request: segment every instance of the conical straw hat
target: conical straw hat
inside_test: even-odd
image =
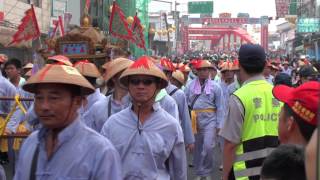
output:
[[[161,58],[160,60],[160,64],[163,69],[163,70],[170,71],[175,71],[175,68],[173,64],[170,59],[166,58]]]
[[[92,63],[87,60],[81,60],[83,61],[78,61],[78,62],[74,64],[74,67],[84,76],[97,78],[102,76],[101,75],[98,69],[95,64]]]
[[[94,87],[80,74],[78,70],[73,67],[64,65],[47,64],[47,65],[35,74],[36,75],[31,76],[23,87],[23,89],[29,92],[34,93],[35,93],[36,89],[37,89],[37,85],[42,84],[54,83],[55,84],[62,84],[78,86],[81,90],[82,95],[86,95],[90,94],[94,92]]]
[[[32,63],[28,63],[22,68],[25,69],[32,69],[33,68],[33,64]]]
[[[147,75],[156,77],[160,79],[160,89],[167,87],[168,83],[167,77],[166,76],[147,56],[143,56],[138,59],[130,66],[124,71],[120,77],[120,82],[126,87],[128,87],[128,77],[134,75]]]
[[[133,61],[129,59],[125,58],[116,58],[116,59],[106,63],[102,66],[106,71],[106,74],[104,78],[107,84],[117,73],[118,73],[126,69],[131,65],[133,64]]]
[[[172,78],[174,78],[175,79],[183,85],[185,82],[184,76],[182,72],[180,70],[176,70],[176,71],[172,73]]]
[[[0,63],[4,63],[8,60],[8,56],[4,54],[0,54]]]
[[[61,55],[57,55],[49,57],[48,56],[48,61],[51,61],[49,60],[53,61],[64,64],[64,65],[73,66],[73,65],[68,57]]]
[[[195,68],[197,69],[204,68],[210,68],[214,69],[216,68],[212,65],[214,64],[212,64],[207,60],[197,60],[199,61],[195,64]]]

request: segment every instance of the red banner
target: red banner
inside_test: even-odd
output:
[[[122,10],[115,1],[113,3],[109,26],[109,31],[111,34],[112,35],[121,39],[125,39],[129,41],[133,40],[132,39],[132,32],[130,28],[129,27],[124,14]],[[124,29],[126,33],[121,33]],[[116,18],[117,17],[119,18]]]
[[[261,45],[265,50],[267,53],[268,49],[268,26],[266,25],[262,26],[261,27]]]
[[[207,40],[220,39],[221,36],[219,35],[213,35],[209,36],[189,36],[188,39],[191,40]]]
[[[289,6],[290,0],[275,0],[276,7],[276,11],[277,17],[282,18],[289,14]]]
[[[64,30],[63,21],[61,15],[60,17],[59,15],[58,20],[53,20],[53,23],[55,26],[53,30],[53,32],[51,36],[51,38],[58,36],[57,34],[58,30],[60,32],[60,36],[64,36]]]
[[[206,22],[210,24],[240,24],[238,25],[243,24],[249,24],[248,21],[249,23],[248,19],[250,18],[205,18],[201,21]]]
[[[189,35],[188,30],[188,26],[186,26],[182,25],[182,43],[181,43],[183,51],[186,52],[188,51],[189,47],[189,41],[188,37]]]
[[[40,32],[37,21],[33,5],[31,5],[31,8],[25,12],[25,15],[21,21],[21,23],[18,27],[18,31],[13,35],[13,40],[8,44],[10,45],[16,43],[18,43],[22,41],[26,41],[31,39],[35,39],[39,37],[40,36]]]
[[[141,24],[140,20],[137,16],[136,14],[134,17],[134,22],[132,24],[132,35],[133,33],[132,39],[133,41],[138,47],[143,49],[146,50],[144,36],[143,32],[143,28]]]
[[[0,10],[0,22],[4,20],[4,12],[1,12]]]

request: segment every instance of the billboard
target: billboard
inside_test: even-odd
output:
[[[318,18],[298,18],[297,27],[296,25],[297,29],[297,32],[302,33],[310,33],[319,32],[320,24],[320,19]]]
[[[51,16],[53,17],[57,17],[64,14],[66,12],[67,4],[67,0],[52,0],[52,9]]]
[[[288,15],[289,11],[289,6],[290,0],[275,0],[276,6],[276,11],[277,17],[282,18],[286,16],[284,15]]]
[[[213,12],[213,1],[191,1],[193,2],[188,2],[188,13],[191,14],[212,14]]]
[[[4,19],[4,0],[0,0],[0,21],[3,21]]]

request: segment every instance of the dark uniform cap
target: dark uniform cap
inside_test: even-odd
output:
[[[254,67],[264,65],[266,62],[266,55],[264,49],[260,45],[252,44],[245,44],[240,47],[239,54],[239,64],[248,67]]]

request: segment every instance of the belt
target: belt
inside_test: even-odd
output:
[[[203,109],[191,110],[191,114],[192,128],[193,133],[196,134],[197,132],[197,114],[200,113],[207,113],[216,112],[216,109],[214,108],[210,108],[206,109]]]

